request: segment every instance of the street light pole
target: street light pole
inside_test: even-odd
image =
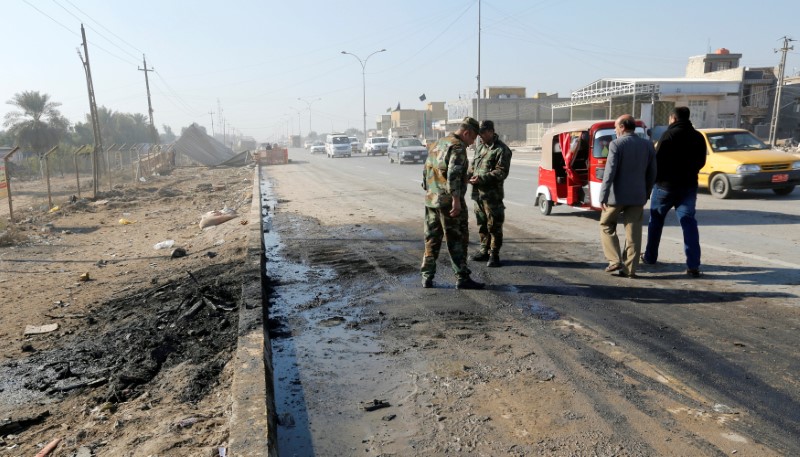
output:
[[[308,100],[304,98],[297,98],[297,100],[305,102],[307,104],[307,108],[309,111],[309,134],[311,133],[312,129],[312,122],[311,106],[314,102],[322,100],[320,99],[322,98],[311,99],[313,100]]]
[[[363,60],[356,55],[352,53],[344,51],[341,51],[341,54],[347,54],[352,56],[358,60],[362,67],[362,90],[363,112],[363,128],[364,142],[367,138],[366,119],[367,114],[366,111],[366,91],[365,74],[365,70],[366,64],[369,58],[375,54],[386,51],[386,49],[381,49],[370,54]]]

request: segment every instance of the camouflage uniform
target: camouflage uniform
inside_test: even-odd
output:
[[[431,147],[423,172],[423,187],[426,191],[425,204],[425,251],[420,272],[425,279],[435,277],[436,263],[444,237],[445,237],[453,271],[459,281],[468,279],[471,273],[467,265],[467,248],[469,239],[468,226],[468,214],[465,197],[466,193],[468,160],[466,150],[466,145],[458,135],[453,133],[439,140]],[[456,218],[450,216],[453,195],[460,198],[462,210]]]
[[[474,209],[479,229],[480,242],[481,246],[480,250],[482,254],[491,253],[498,254],[503,242],[504,204],[503,206],[504,191],[503,184],[509,172],[512,152],[495,134],[492,145],[480,144],[476,146],[476,151],[471,165],[468,170],[468,177],[476,176],[480,178],[480,182],[472,185],[471,199],[476,202]]]

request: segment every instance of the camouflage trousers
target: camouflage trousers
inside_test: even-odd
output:
[[[503,243],[504,206],[502,201],[481,200],[479,201],[474,201],[474,210],[477,222],[481,248],[481,252],[493,252],[498,253]]]
[[[469,277],[471,272],[467,266],[467,251],[469,239],[469,232],[468,212],[465,202],[462,202],[462,211],[456,218],[449,216],[449,209],[440,209],[425,207],[425,220],[424,225],[425,251],[420,272],[424,278],[434,278],[436,271],[436,264],[443,240],[446,240],[447,248],[450,258],[452,268],[457,279],[464,279]]]

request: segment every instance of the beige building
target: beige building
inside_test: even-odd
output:
[[[390,112],[392,113],[379,116],[376,120],[376,133],[384,136],[388,136],[392,134],[412,135],[427,138],[435,138],[436,136],[433,129],[433,125],[445,120],[447,116],[445,108],[445,102],[428,102],[423,110],[405,109],[397,109]]]
[[[492,86],[483,89],[484,98],[479,101],[474,98],[447,102],[448,114],[447,131],[453,131],[464,117],[471,116],[484,120],[488,119],[494,121],[496,131],[504,142],[514,142],[527,141],[528,124],[546,124],[568,121],[568,113],[561,111],[554,112],[551,108],[552,103],[562,102],[569,99],[559,97],[558,94],[535,93],[532,97],[527,97],[525,87],[513,86]]]

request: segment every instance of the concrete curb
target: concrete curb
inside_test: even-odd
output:
[[[233,362],[234,368],[232,387],[232,407],[228,455],[235,456],[260,456],[277,457],[277,427],[274,398],[273,372],[270,341],[264,324],[267,320],[266,295],[265,260],[263,242],[261,182],[262,176],[261,167],[257,164],[253,179],[253,196],[248,222],[246,265],[242,276],[242,300],[239,311],[238,342]]]

